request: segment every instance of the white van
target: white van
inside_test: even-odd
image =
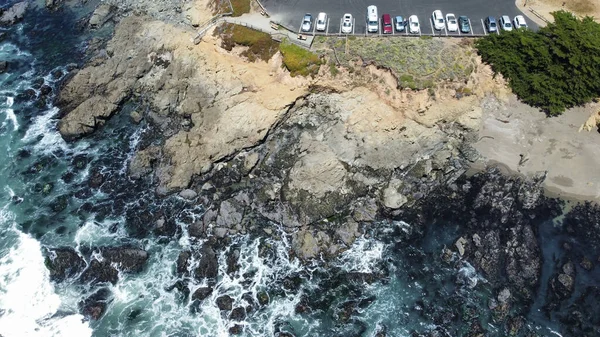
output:
[[[367,25],[367,31],[370,33],[374,33],[378,32],[379,26],[378,18],[379,20],[378,14],[377,7],[373,5],[367,7],[367,15],[366,19]]]

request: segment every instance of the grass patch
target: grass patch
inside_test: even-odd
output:
[[[318,55],[289,42],[285,41],[280,44],[279,48],[283,56],[283,64],[290,72],[291,76],[295,76],[299,75],[304,76],[312,76],[316,75],[322,62]]]
[[[221,47],[229,51],[231,51],[236,45],[249,47],[248,49],[241,54],[246,57],[247,57],[249,61],[254,62],[258,60],[267,61],[278,51],[279,43],[273,40],[269,34],[261,32],[242,26],[228,23],[224,23],[215,29],[215,34],[220,36],[222,41]]]
[[[332,77],[336,77],[339,73],[340,72],[337,67],[335,63],[334,62],[330,62],[329,65],[330,75],[331,73]]]
[[[475,68],[473,64],[475,53],[473,47],[465,43],[449,43],[443,40],[429,37],[414,39],[362,38],[348,38],[347,42],[331,36],[325,43],[315,46],[319,52],[329,53],[330,59],[334,57],[334,49],[341,65],[350,70],[357,64],[372,64],[390,69],[398,79],[398,86],[417,90],[435,87],[442,81],[447,80],[461,82],[466,80]]]
[[[233,12],[232,16],[237,17],[250,12],[250,1],[252,0],[230,0],[233,8]]]

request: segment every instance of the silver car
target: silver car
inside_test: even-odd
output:
[[[310,32],[312,27],[312,16],[310,13],[306,13],[304,16],[301,26],[301,30],[304,32]]]
[[[352,33],[353,27],[353,18],[351,14],[347,13],[345,14],[344,14],[342,22],[342,27],[341,29],[342,33],[347,34],[348,34]]]

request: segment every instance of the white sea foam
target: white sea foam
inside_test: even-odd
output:
[[[58,149],[67,150],[68,148],[67,144],[57,131],[54,130],[57,122],[54,117],[59,113],[59,108],[53,107],[42,114],[34,118],[33,121],[22,139],[22,141],[26,143],[38,140],[39,136],[41,138],[34,146],[35,150],[42,153],[50,153]]]
[[[54,316],[61,307],[61,301],[49,279],[49,273],[45,266],[39,242],[29,236],[18,231],[13,225],[13,230],[17,235],[15,245],[9,249],[5,256],[0,257],[0,309],[3,313],[0,317],[0,335],[7,337],[20,337],[27,336],[38,337],[91,336],[92,330],[79,314],[63,314]],[[2,220],[12,221],[4,215]]]
[[[364,236],[357,239],[351,248],[342,254],[339,259],[339,265],[346,271],[350,271],[366,273],[371,273],[375,271],[377,264],[381,262],[385,245],[381,242],[366,238]]]
[[[19,129],[19,124],[17,120],[17,118],[12,107],[14,104],[14,98],[9,96],[8,98],[7,96],[6,103],[7,107],[4,111],[6,115],[6,121],[11,121],[13,125],[13,130],[15,131]]]

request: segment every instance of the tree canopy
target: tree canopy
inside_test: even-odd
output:
[[[491,64],[494,71],[501,74],[507,79],[512,90],[523,102],[541,109],[549,115],[558,115],[568,108],[586,103],[600,96],[600,25],[590,17],[579,19],[569,12],[560,11],[552,13],[555,21],[536,31],[517,29],[499,34],[491,34],[477,41],[476,46],[484,62]]]

